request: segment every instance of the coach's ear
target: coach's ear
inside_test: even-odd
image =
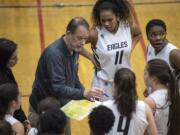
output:
[[[72,38],[72,33],[70,31],[66,31],[66,39],[69,40]]]
[[[117,17],[117,22],[120,22],[120,18],[119,15],[115,17]]]

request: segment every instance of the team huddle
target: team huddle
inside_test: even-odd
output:
[[[15,132],[16,135],[60,135],[62,134],[71,135],[71,128],[70,119],[59,109],[71,100],[78,100],[85,99],[90,101],[99,100],[103,104],[93,109],[88,118],[91,135],[180,135],[180,88],[180,49],[166,39],[167,30],[165,22],[160,19],[153,19],[146,23],[146,35],[149,42],[147,49],[147,60],[144,71],[144,81],[146,88],[144,91],[145,100],[139,100],[137,94],[136,76],[130,62],[131,54],[133,50],[142,37],[140,29],[134,20],[132,5],[126,0],[97,0],[92,10],[92,19],[93,25],[91,28],[85,19],[81,17],[75,17],[71,19],[66,28],[65,34],[48,46],[42,53],[39,59],[32,88],[32,92],[29,99],[28,119],[21,108],[20,95],[17,83],[11,69],[17,62],[17,46],[15,42],[4,38],[0,38],[0,134],[5,135],[11,135]],[[78,60],[80,54],[90,60],[94,66],[94,73],[90,89],[86,90],[80,81],[78,75]],[[91,43],[92,53],[89,52],[83,47],[85,43]]]

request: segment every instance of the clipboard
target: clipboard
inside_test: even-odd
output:
[[[61,109],[66,115],[67,116],[70,118],[77,120],[81,120],[88,116],[92,109],[95,107],[99,106],[102,103],[98,101],[96,101],[92,102],[87,100],[71,100],[71,101],[62,107]]]

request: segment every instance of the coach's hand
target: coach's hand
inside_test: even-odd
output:
[[[92,101],[96,100],[94,99],[101,100],[103,96],[103,90],[99,88],[95,87],[91,88],[90,90],[86,91],[84,91],[84,97],[89,100]]]

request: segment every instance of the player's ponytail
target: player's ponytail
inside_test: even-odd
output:
[[[170,104],[170,112],[168,126],[168,135],[172,135],[176,134],[179,135],[180,133],[179,127],[180,125],[180,116],[179,118],[180,110],[180,95],[178,86],[175,76],[171,70],[169,70],[169,74],[170,78],[168,84],[169,91],[168,92],[168,98],[170,102],[171,106]]]
[[[136,79],[135,75],[131,70],[126,68],[121,68],[123,69],[119,69],[115,74],[114,81],[114,95],[115,103],[117,106],[118,110],[121,114],[121,115],[125,116],[129,118],[131,118],[132,113],[135,111],[136,107],[137,94],[136,91]]]

